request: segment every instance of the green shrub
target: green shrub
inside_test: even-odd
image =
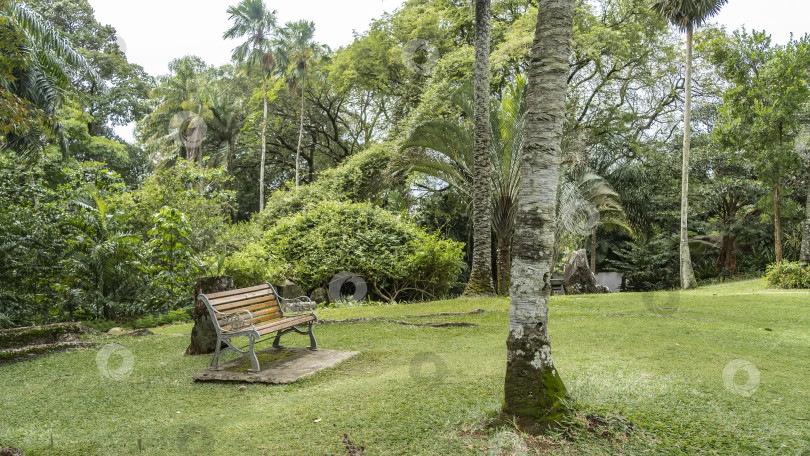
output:
[[[267,198],[264,211],[255,215],[252,220],[264,229],[269,229],[278,219],[294,215],[309,205],[316,204],[326,200],[354,202],[369,202],[382,203],[388,184],[385,177],[395,147],[388,143],[374,144],[352,156],[339,166],[322,172],[314,183],[301,186],[297,189],[281,189],[274,192]]]
[[[783,261],[769,265],[765,277],[770,287],[785,288],[810,288],[810,264],[797,262],[791,262]]]
[[[309,207],[295,216],[282,219],[265,233],[264,250],[278,256],[288,267],[288,276],[306,290],[327,286],[330,278],[339,271],[352,271],[365,279],[372,295],[388,301],[397,300],[433,299],[444,295],[456,279],[463,266],[463,243],[442,239],[437,235],[427,233],[408,220],[367,203],[351,203],[327,201]]]
[[[224,266],[224,274],[232,277],[236,287],[245,287],[268,281],[272,283],[278,283],[284,279],[287,268],[283,260],[266,250],[263,243],[252,243],[246,245],[243,249],[226,258]]]

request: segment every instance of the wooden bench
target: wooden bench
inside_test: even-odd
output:
[[[214,357],[211,364],[212,368],[217,369],[219,356],[229,351],[235,351],[250,356],[252,367],[248,372],[258,372],[260,368],[254,349],[255,343],[265,335],[276,333],[273,347],[280,348],[279,342],[282,335],[294,331],[300,334],[308,334],[310,338],[309,350],[317,350],[317,344],[313,332],[313,326],[317,319],[314,313],[314,303],[306,296],[290,299],[281,298],[269,282],[261,285],[215,293],[198,295],[197,299],[205,303],[215,327],[217,335],[217,340]],[[249,343],[248,347],[237,348],[231,340],[238,337],[248,337]],[[297,327],[305,324],[309,325],[306,331]],[[222,348],[223,342],[227,347]]]

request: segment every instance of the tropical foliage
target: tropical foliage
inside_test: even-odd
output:
[[[0,310],[2,326],[93,318],[130,318],[187,307],[195,280],[202,275],[231,274],[239,284],[292,279],[308,291],[323,285],[330,273],[355,268],[375,285],[374,299],[414,300],[462,293],[473,269],[474,187],[489,180],[492,243],[478,242],[495,271],[492,278],[500,294],[508,293],[526,142],[527,78],[539,10],[536,3],[414,0],[372,22],[346,46],[335,50],[318,41],[308,17],[279,24],[269,2],[243,0],[220,12],[228,25],[218,32],[236,41],[231,63],[214,67],[199,57],[179,55],[155,78],[129,59],[115,28],[99,22],[87,0],[0,1]],[[704,23],[723,2],[651,2],[640,0],[575,2],[554,212],[557,223],[551,254],[556,271],[571,250],[586,248],[594,271],[624,271],[631,289],[661,289],[679,284],[681,215],[688,219],[687,242],[697,281],[761,274],[776,259],[796,260],[809,239],[807,149],[807,38],[774,45],[765,32],[725,31]],[[488,105],[488,176],[475,182],[475,99]],[[481,37],[488,8],[490,93],[474,96],[476,61],[484,68]],[[367,220],[373,245],[385,249],[388,266],[351,238],[367,228],[345,218]],[[685,124],[685,48],[694,39],[690,122]],[[689,138],[688,207],[683,210],[684,138]],[[335,239],[361,255],[318,244],[310,230]],[[134,142],[120,138],[122,127],[135,122]],[[677,33],[692,20],[691,40]],[[420,273],[434,273],[433,283]]]

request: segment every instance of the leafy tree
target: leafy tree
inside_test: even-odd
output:
[[[247,64],[250,68],[258,68],[262,75],[263,107],[262,140],[259,185],[259,211],[264,210],[265,169],[268,92],[267,79],[275,64],[271,44],[273,35],[277,30],[275,12],[267,10],[263,0],[242,0],[238,5],[229,7],[227,11],[233,24],[222,36],[226,39],[247,37],[247,40],[233,50],[233,60]]]
[[[295,184],[297,188],[300,181],[300,158],[304,127],[304,110],[305,92],[307,77],[311,70],[313,63],[326,56],[328,52],[328,47],[316,43],[313,38],[315,29],[314,22],[303,20],[295,22],[288,22],[278,33],[278,37],[275,43],[279,68],[284,71],[285,79],[294,96],[300,87],[301,93],[300,123],[295,166]]]
[[[150,307],[165,311],[172,307],[178,307],[186,298],[202,268],[191,246],[191,228],[188,220],[182,212],[172,207],[164,206],[153,218],[154,225],[148,234],[150,238],[148,245],[149,257],[149,269],[153,278],[153,284],[162,290],[164,296],[157,295],[164,299],[154,299]]]
[[[698,151],[693,169],[697,171],[696,202],[701,214],[707,217],[705,233],[716,233],[720,237],[719,252],[715,265],[717,273],[721,274],[725,271],[735,275],[738,271],[738,238],[751,228],[755,219],[762,211],[756,205],[764,193],[761,182],[754,179],[755,173],[754,165],[739,152],[728,150],[716,150],[710,147],[702,151]]]
[[[680,252],[681,286],[684,290],[696,287],[696,281],[690,255],[687,220],[688,216],[689,153],[690,149],[691,119],[693,31],[711,17],[716,16],[727,0],[653,0],[653,8],[682,31],[686,31],[686,74],[683,152],[681,203]]]
[[[524,145],[520,178],[520,201],[517,209],[512,280],[510,292],[509,332],[507,342],[504,414],[515,417],[528,431],[538,431],[559,421],[564,412],[565,387],[553,363],[548,332],[548,306],[555,234],[556,200],[560,152],[566,108],[565,101],[573,32],[574,0],[539,0],[537,24],[528,76],[527,109],[524,130]]]
[[[97,79],[97,75],[75,48],[54,28],[37,13],[32,11],[26,6],[13,0],[0,3],[0,19],[13,29],[20,38],[13,41],[15,49],[9,51],[21,57],[16,59],[11,71],[5,69],[0,80],[10,94],[2,97],[6,106],[9,101],[17,99],[24,100],[20,108],[22,113],[34,112],[38,123],[45,126],[44,132],[57,137],[62,137],[62,125],[55,117],[56,112],[71,89],[71,75],[75,72],[84,74],[91,79]],[[34,152],[42,147],[43,134],[36,128],[6,128],[4,142],[14,149]],[[67,158],[67,148],[63,141],[63,158]],[[11,30],[5,29],[7,36]],[[7,46],[12,43],[3,43]]]
[[[102,311],[100,313],[106,320],[113,317],[119,290],[125,286],[130,278],[137,259],[136,254],[137,238],[124,230],[123,214],[111,211],[107,202],[97,190],[90,190],[87,197],[76,200],[75,204],[84,209],[67,221],[77,232],[76,238],[69,243],[71,253],[66,260],[66,265],[74,278],[72,286],[84,290],[84,300]]]
[[[88,131],[93,136],[117,139],[112,127],[127,124],[141,118],[149,112],[145,103],[152,80],[142,67],[128,62],[116,31],[112,26],[100,24],[94,16],[93,9],[87,0],[26,0],[27,6],[38,13],[68,39],[98,75],[98,79],[86,78],[79,74],[73,76],[73,84],[82,95],[80,101],[84,109],[89,115]]]
[[[771,188],[774,216],[774,241],[776,262],[783,261],[781,215],[783,191],[790,172],[801,168],[801,162],[793,144],[801,129],[801,115],[810,99],[810,89],[808,85],[807,70],[810,65],[810,37],[794,40],[783,46],[771,46],[770,37],[763,32],[749,32],[736,30],[730,37],[718,30],[706,44],[710,58],[717,67],[720,74],[730,85],[719,108],[718,124],[713,132],[714,137],[723,147],[744,152],[745,156],[754,163],[758,177]]]

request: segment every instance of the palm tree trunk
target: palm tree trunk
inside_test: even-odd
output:
[[[507,296],[509,292],[509,286],[511,278],[511,236],[503,236],[498,238],[497,261],[498,268],[497,273],[498,282],[497,285],[497,293],[501,296]]]
[[[597,226],[592,227],[591,240],[591,250],[590,265],[590,269],[592,273],[596,273],[596,238]]]
[[[259,204],[260,202],[259,212],[263,211],[265,199],[264,198],[264,192],[266,152],[266,134],[267,124],[268,102],[267,86],[266,75],[263,69],[263,90],[264,92],[263,107],[262,140],[259,187]]]
[[[696,287],[696,280],[691,260],[691,256],[689,247],[687,213],[688,207],[689,156],[690,152],[691,118],[692,62],[693,28],[690,23],[687,28],[687,44],[685,102],[683,147],[682,176],[681,212],[680,227],[680,263],[681,283],[682,289],[691,289]]]
[[[805,218],[804,225],[800,257],[800,261],[810,263],[810,178],[807,179],[807,193]]]
[[[296,159],[296,170],[295,185],[297,189],[299,185],[300,163],[300,158],[302,143],[304,120],[304,105],[305,83],[305,78],[302,82],[302,88],[301,103],[300,124],[298,141]]]
[[[573,31],[574,0],[539,0],[537,24],[530,60],[524,147],[522,160],[520,198],[518,205],[513,257],[506,372],[504,414],[515,417],[523,430],[536,433],[552,425],[564,415],[565,387],[553,363],[548,332],[548,305],[555,238],[557,192],[561,142],[566,109],[566,90]]]
[[[490,93],[490,0],[475,0],[475,59],[474,82],[474,138],[473,195],[473,255],[470,277],[465,290],[464,295],[494,294],[492,276],[491,207],[490,122],[489,115]]]

